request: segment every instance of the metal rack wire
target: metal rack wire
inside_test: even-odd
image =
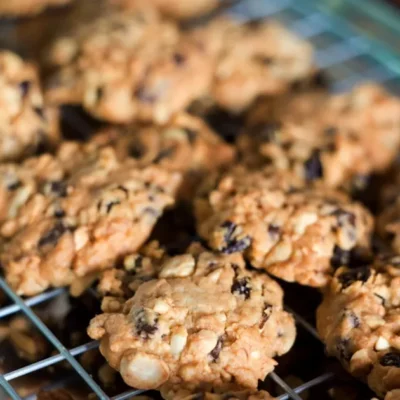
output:
[[[360,81],[369,79],[383,84],[396,91],[400,88],[400,58],[377,45],[354,30],[342,20],[317,8],[316,3],[309,0],[245,0],[234,6],[230,11],[243,19],[271,17],[282,22],[300,36],[312,42],[316,49],[316,59],[319,66],[325,70],[332,81],[332,90],[336,91],[346,89]],[[122,400],[134,397],[144,392],[140,390],[130,390],[110,398],[79,363],[75,357],[97,347],[99,343],[92,341],[68,350],[38,317],[31,308],[36,305],[43,304],[65,293],[66,289],[54,289],[24,301],[12,291],[5,281],[0,278],[0,288],[13,303],[0,309],[0,319],[22,312],[56,349],[59,353],[0,376],[0,386],[11,400],[22,400],[11,384],[14,380],[64,361],[68,362],[75,373],[83,379],[90,390],[101,400]],[[332,381],[335,373],[325,372],[292,389],[277,373],[271,373],[267,379],[273,380],[283,393],[278,399],[283,400],[289,399],[300,400],[300,394],[309,389]],[[300,314],[290,309],[294,315],[297,323],[314,341],[319,341],[317,333],[312,325]],[[33,394],[23,400],[35,400],[37,395]],[[78,118],[75,122],[80,123]]]

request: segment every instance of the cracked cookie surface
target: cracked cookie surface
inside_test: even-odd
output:
[[[112,148],[105,147],[84,161],[77,160],[75,167],[67,171],[58,157],[47,155],[27,160],[22,166],[11,165],[5,172],[8,180],[4,179],[0,193],[8,205],[0,228],[1,242],[0,258],[8,282],[18,294],[29,295],[37,294],[50,286],[62,286],[67,285],[105,268],[111,267],[118,258],[137,250],[147,239],[153,227],[165,208],[173,204],[175,195],[180,182],[180,175],[176,173],[169,173],[155,166],[141,169],[133,167],[123,162],[119,162]],[[42,163],[43,159],[54,166],[43,171],[52,171],[49,181],[47,175],[34,174],[35,166]],[[18,171],[22,168],[29,168],[32,172],[30,179],[25,183],[26,174],[19,174],[24,178],[19,180]]]
[[[370,387],[380,396],[387,398],[396,398],[394,394],[400,390],[400,340],[398,333],[400,322],[400,256],[381,256],[373,266],[364,266],[356,268],[341,268],[337,270],[331,282],[324,293],[324,299],[317,312],[317,328],[329,354],[337,357],[349,372],[367,382]]]
[[[44,105],[42,90],[40,86],[38,73],[34,65],[21,59],[18,55],[8,51],[0,51],[0,106],[1,110],[0,121],[0,162],[13,161],[34,153],[41,148],[54,144],[59,140],[58,121],[58,115],[57,111]]]
[[[111,122],[120,123],[142,120],[164,123],[175,113],[183,109],[196,98],[204,95],[208,90],[212,78],[213,64],[198,42],[182,34],[175,24],[159,19],[156,13],[145,11],[121,13],[115,12],[100,18],[70,35],[56,41],[49,54],[49,63],[57,68],[49,82],[46,94],[50,101],[57,104],[81,104],[85,110],[97,118]]]
[[[335,267],[349,263],[354,251],[367,255],[373,227],[373,219],[369,212],[358,203],[351,201],[345,194],[322,187],[302,187],[296,176],[269,169],[254,172],[238,166],[221,177],[210,191],[195,201],[198,232],[214,249],[226,253],[241,252],[254,268],[263,269],[284,280],[318,287],[326,284]]]
[[[249,114],[246,128],[237,141],[243,162],[253,168],[257,168],[261,165],[272,165],[279,169],[293,171],[306,181],[320,181],[330,187],[360,186],[371,174],[383,172],[395,160],[400,144],[400,101],[375,84],[364,84],[347,93],[333,96],[321,91],[308,92],[284,96],[279,99],[261,101]]]
[[[202,43],[216,63],[216,67],[212,91],[212,95],[219,106],[234,112],[239,112],[245,110],[259,95],[275,95],[287,91],[293,83],[309,78],[315,71],[312,48],[310,44],[297,37],[277,22],[268,21],[243,23],[227,18],[220,18],[196,30],[192,34]]]
[[[162,390],[162,397],[166,400],[275,400],[268,392],[262,390],[258,391],[254,390],[249,390],[235,391],[219,393],[214,393],[208,392],[192,394],[186,393],[187,391],[183,390],[175,392],[173,391]]]
[[[218,255],[200,250],[169,258],[161,267],[158,273],[158,279],[143,283],[132,298],[127,301],[119,312],[101,314],[92,320],[88,329],[89,336],[100,341],[100,350],[111,366],[119,371],[127,384],[139,388],[163,388],[167,390],[185,389],[191,392],[215,390],[231,390],[239,387],[256,389],[258,379],[263,379],[274,367],[276,363],[272,358],[288,351],[293,343],[295,335],[294,319],[282,309],[283,292],[277,283],[266,275],[244,270],[244,259],[239,255]]]

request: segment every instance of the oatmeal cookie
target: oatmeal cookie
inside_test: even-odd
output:
[[[38,14],[48,7],[59,6],[65,5],[72,0],[5,0],[0,2],[0,16],[5,16],[9,17],[29,15],[33,15]]]
[[[184,20],[187,19],[200,16],[208,13],[219,6],[219,0],[199,0],[193,1],[171,0],[110,0],[111,4],[124,9],[131,9],[152,7],[157,9],[164,15],[176,19]]]
[[[37,69],[31,63],[23,61],[18,55],[8,51],[0,51],[0,106],[1,110],[0,119],[0,162],[16,160],[33,153],[43,147],[54,144],[59,140],[58,121],[58,114],[55,110],[44,105]]]
[[[247,125],[237,142],[244,164],[257,168],[261,165],[271,164],[280,169],[293,171],[306,181],[318,180],[330,187],[341,187],[362,185],[370,174],[382,172],[395,160],[400,144],[400,101],[395,97],[390,95],[382,88],[373,84],[364,84],[347,93],[333,96],[321,91],[305,92],[282,97],[278,99],[260,101],[249,114]]]
[[[42,391],[38,393],[37,398],[37,400],[74,400],[73,396],[67,391],[63,389],[59,389],[55,390],[47,391]]]
[[[227,254],[241,252],[254,268],[263,269],[282,279],[316,287],[325,285],[334,267],[348,263],[354,251],[368,252],[373,225],[372,215],[362,206],[350,200],[344,193],[323,188],[294,186],[297,177],[271,169],[251,172],[241,166],[226,174],[216,183],[211,191],[195,201],[198,232],[214,249]]]
[[[226,18],[220,18],[203,27],[196,30],[192,33],[203,45],[216,63],[216,68],[212,91],[212,95],[218,105],[233,112],[239,112],[245,110],[259,95],[275,95],[287,91],[293,83],[308,78],[315,73],[312,47],[308,43],[294,35],[277,22],[265,21],[251,22],[242,24],[232,19]]]
[[[212,77],[213,64],[200,44],[192,38],[183,35],[174,24],[158,19],[154,13],[136,11],[121,13],[115,12],[94,21],[90,24],[79,29],[71,35],[57,40],[50,51],[49,62],[57,69],[49,82],[46,95],[50,102],[57,104],[81,104],[87,112],[100,119],[117,123],[126,123],[135,120],[153,121],[164,124],[172,115],[188,106],[190,102],[208,92]]]
[[[94,148],[109,145],[113,146],[119,159],[124,160],[130,158],[133,165],[140,167],[152,165],[158,165],[164,169],[183,173],[182,187],[180,189],[180,195],[183,199],[190,200],[199,184],[209,172],[219,170],[233,162],[235,155],[234,147],[226,143],[199,118],[193,117],[187,114],[179,114],[171,120],[169,124],[163,126],[147,125],[108,128],[94,137],[89,144],[85,144],[82,157],[86,157]],[[70,153],[82,152],[82,150],[70,148]]]
[[[166,400],[200,400],[198,399],[207,400],[274,400],[274,398],[265,391],[248,390],[223,392],[223,393],[214,393],[207,392],[201,393],[191,394],[184,390],[178,390],[177,392],[165,390],[163,389],[161,393],[163,398]]]
[[[349,268],[343,267],[338,269],[324,294],[324,299],[317,312],[317,329],[326,346],[328,353],[338,358],[349,372],[366,381],[373,390],[380,396],[384,397],[387,392],[394,391],[388,398],[400,390],[400,338],[398,334],[400,323],[400,255],[380,257],[374,265],[355,268]]]
[[[14,185],[3,188],[3,192],[10,196],[9,203],[11,207],[0,227],[0,259],[8,282],[19,295],[34,295],[51,286],[64,286],[113,265],[117,259],[137,250],[146,240],[164,209],[173,204],[175,195],[180,182],[180,174],[165,171],[156,166],[140,169],[123,162],[119,162],[112,148],[106,147],[99,151],[96,159],[88,159],[85,164],[77,163],[76,168],[67,173],[57,158],[53,157],[52,162],[62,170],[57,180],[32,180],[29,185]],[[32,159],[25,163],[38,164],[42,159]]]
[[[193,251],[169,258],[162,266],[158,274],[158,279],[143,283],[132,298],[127,301],[119,312],[101,314],[92,320],[88,329],[89,336],[100,341],[100,350],[112,367],[118,370],[126,383],[131,386],[144,389],[159,388],[169,391],[172,387],[190,391],[231,390],[239,387],[253,389],[257,388],[258,379],[263,379],[277,365],[273,357],[288,352],[295,338],[295,327],[293,317],[282,309],[283,292],[277,283],[266,275],[245,270],[244,261],[240,254],[220,255],[205,251]]]

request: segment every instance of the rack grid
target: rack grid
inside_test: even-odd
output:
[[[315,46],[317,64],[325,71],[330,79],[332,91],[339,91],[347,89],[360,81],[371,80],[387,86],[391,91],[400,92],[400,57],[386,48],[384,44],[371,40],[359,32],[346,20],[321,8],[319,3],[311,0],[243,0],[233,6],[229,11],[243,20],[271,17],[282,22],[290,29],[300,36],[310,41]],[[18,312],[23,313],[54,347],[59,353],[10,372],[0,375],[0,386],[5,394],[0,393],[0,399],[7,398],[14,400],[36,400],[36,393],[23,398],[18,395],[12,385],[13,380],[27,375],[64,361],[69,363],[76,375],[50,386],[55,388],[63,386],[67,381],[80,376],[97,398],[103,400],[123,400],[133,398],[145,391],[141,390],[130,390],[110,398],[79,363],[75,357],[99,346],[95,340],[68,350],[31,309],[35,305],[44,304],[66,292],[65,288],[53,289],[34,297],[25,300],[15,294],[5,281],[0,276],[0,289],[4,291],[12,304],[0,309],[0,320]],[[335,376],[335,372],[324,372],[296,387],[290,387],[278,374],[273,372],[266,378],[275,382],[283,394],[278,397],[279,400],[301,400],[300,394],[316,386],[333,382]],[[288,308],[295,317],[297,326],[303,329],[312,340],[319,341],[318,335],[312,324],[300,313]],[[70,118],[77,131],[82,131],[80,118]],[[2,31],[13,34],[8,22]]]

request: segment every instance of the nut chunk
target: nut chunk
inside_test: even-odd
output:
[[[199,198],[196,202],[197,225],[199,234],[206,239],[211,247],[224,253],[241,252],[254,268],[264,269],[282,279],[316,287],[325,285],[334,267],[347,264],[354,258],[352,253],[367,253],[373,226],[372,216],[363,206],[351,200],[342,193],[323,188],[294,186],[298,184],[297,177],[272,170],[252,172],[242,168],[237,168],[221,178],[215,189],[203,198]]]
[[[44,157],[52,158],[53,163],[60,168],[58,180],[30,180],[26,186],[24,182],[3,188],[3,192],[9,196],[10,209],[0,228],[2,242],[0,258],[8,282],[19,295],[33,295],[42,291],[51,286],[62,286],[71,284],[75,280],[113,266],[118,259],[137,250],[146,241],[159,217],[165,208],[173,204],[176,192],[180,182],[180,174],[170,173],[153,166],[142,169],[133,167],[128,163],[118,162],[115,152],[110,148],[104,148],[83,163],[78,163],[73,170],[63,170],[60,161],[48,155],[29,160],[22,166],[39,164]],[[10,177],[10,183],[17,179],[18,173],[15,178]],[[13,167],[8,172],[13,173]]]
[[[17,55],[8,51],[0,51],[0,107],[1,111],[0,118],[0,162],[5,161],[17,160],[45,146],[54,144],[59,138],[57,115],[56,111],[44,106],[43,98],[37,70],[32,64],[25,62]]]
[[[346,369],[355,376],[365,380],[371,388],[382,398],[387,394],[387,398],[398,399],[395,395],[396,389],[400,389],[400,339],[399,335],[400,317],[400,256],[380,256],[373,266],[366,266],[355,268],[339,268],[324,295],[324,299],[317,312],[317,329],[326,346],[328,353],[338,358]]]
[[[172,257],[165,262],[158,275],[159,279],[143,283],[137,290],[134,296],[126,302],[121,312],[101,314],[92,320],[88,329],[89,336],[100,341],[100,350],[112,367],[119,370],[125,382],[132,387],[147,389],[163,387],[168,391],[176,387],[191,391],[230,390],[238,387],[256,389],[258,380],[263,379],[277,365],[273,357],[288,352],[295,338],[295,326],[292,316],[281,309],[283,292],[277,283],[267,276],[244,270],[244,259],[239,255],[218,255],[208,252],[196,253],[188,253]]]

